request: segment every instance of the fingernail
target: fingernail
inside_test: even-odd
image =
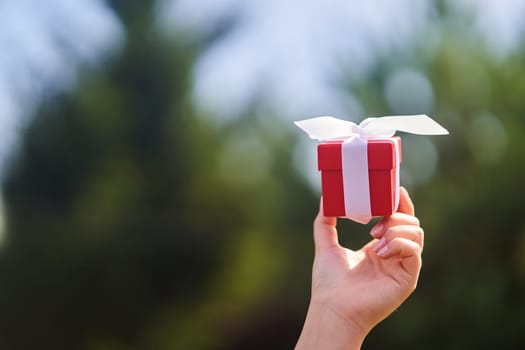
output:
[[[388,246],[384,246],[384,247],[375,253],[379,256],[383,256],[387,253],[388,249]]]
[[[373,249],[376,253],[377,252],[383,248],[386,244],[386,240],[383,236],[374,246]]]
[[[375,237],[379,235],[382,232],[383,228],[384,225],[381,223],[377,223],[372,229],[370,233],[373,237]]]

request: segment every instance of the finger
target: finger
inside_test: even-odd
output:
[[[407,191],[404,187],[400,187],[400,201],[399,206],[397,212],[408,214],[413,216],[415,213],[414,205]]]
[[[417,276],[421,267],[421,253],[422,249],[420,245],[413,241],[404,238],[396,237],[380,250],[376,253],[380,258],[385,259],[396,256],[401,256],[401,264],[404,270],[412,276]]]
[[[424,238],[424,233],[422,228],[418,226],[410,225],[400,225],[392,227],[386,231],[384,235],[377,241],[373,247],[374,251],[378,252],[380,250],[390,242],[397,238],[402,238],[410,240],[417,243],[423,248]]]
[[[371,229],[370,233],[374,238],[378,238],[382,237],[385,232],[391,227],[402,225],[408,225],[419,226],[420,223],[417,217],[403,213],[398,212],[385,217],[381,220]]]
[[[314,221],[314,242],[316,250],[317,251],[328,248],[339,246],[337,232],[336,228],[337,218],[335,217],[328,217],[324,216],[323,209],[322,199],[321,198],[320,208],[317,216]]]

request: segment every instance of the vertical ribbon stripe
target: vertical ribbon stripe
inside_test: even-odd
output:
[[[370,221],[371,217],[370,194],[369,178],[368,159],[368,146],[367,141],[355,136],[345,141],[342,145],[342,173],[344,193],[344,198],[345,212],[346,216],[360,223],[366,223]]]

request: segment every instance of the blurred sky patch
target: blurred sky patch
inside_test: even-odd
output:
[[[335,0],[329,2],[294,0],[282,2],[278,0],[256,1],[226,0],[182,0],[161,2],[161,18],[166,28],[185,34],[205,35],[223,25],[228,19],[233,22],[232,27],[207,50],[196,64],[195,83],[195,100],[206,111],[211,111],[225,120],[237,119],[246,109],[254,98],[261,98],[282,115],[295,119],[322,114],[347,115],[349,110],[354,118],[362,112],[359,103],[340,90],[340,77],[349,75],[356,79],[365,78],[379,57],[386,55],[394,49],[404,47],[413,40],[417,33],[425,30],[425,25],[433,13],[429,1],[404,0],[393,2],[376,0],[363,2]]]
[[[0,3],[0,172],[2,172],[6,158],[16,143],[18,130],[23,124],[23,120],[30,115],[34,108],[42,99],[65,89],[73,88],[79,68],[98,63],[100,58],[110,50],[116,48],[124,37],[123,30],[118,19],[102,0],[5,0]]]
[[[339,88],[340,76],[350,77],[354,82],[364,79],[378,60],[393,52],[413,49],[416,39],[428,38],[425,43],[429,51],[447,27],[436,25],[436,2],[428,0],[406,0],[396,1],[378,0],[362,1],[332,0],[327,2],[296,0],[285,1],[275,0],[256,1],[232,0],[159,0],[159,17],[161,25],[179,37],[189,38],[208,36],[218,31],[223,33],[204,53],[196,64],[194,97],[199,107],[226,121],[234,120],[243,114],[256,97],[265,101],[282,115],[296,119],[322,114],[331,114],[359,120],[363,112],[358,102]],[[462,29],[477,37],[497,56],[506,56],[517,48],[523,37],[525,0],[452,0],[444,2],[446,10],[466,23]],[[412,75],[412,82],[420,83],[426,78]]]

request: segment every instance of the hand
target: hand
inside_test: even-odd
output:
[[[374,239],[356,252],[339,245],[336,227],[337,218],[325,217],[322,212],[322,205],[314,224],[315,256],[312,277],[312,297],[304,327],[296,349],[358,349],[371,329],[390,314],[409,296],[416,286],[421,266],[421,254],[423,246],[423,231],[420,227],[418,219],[414,215],[414,207],[406,190],[402,187],[398,211],[390,216],[385,217],[372,228],[371,233]]]

